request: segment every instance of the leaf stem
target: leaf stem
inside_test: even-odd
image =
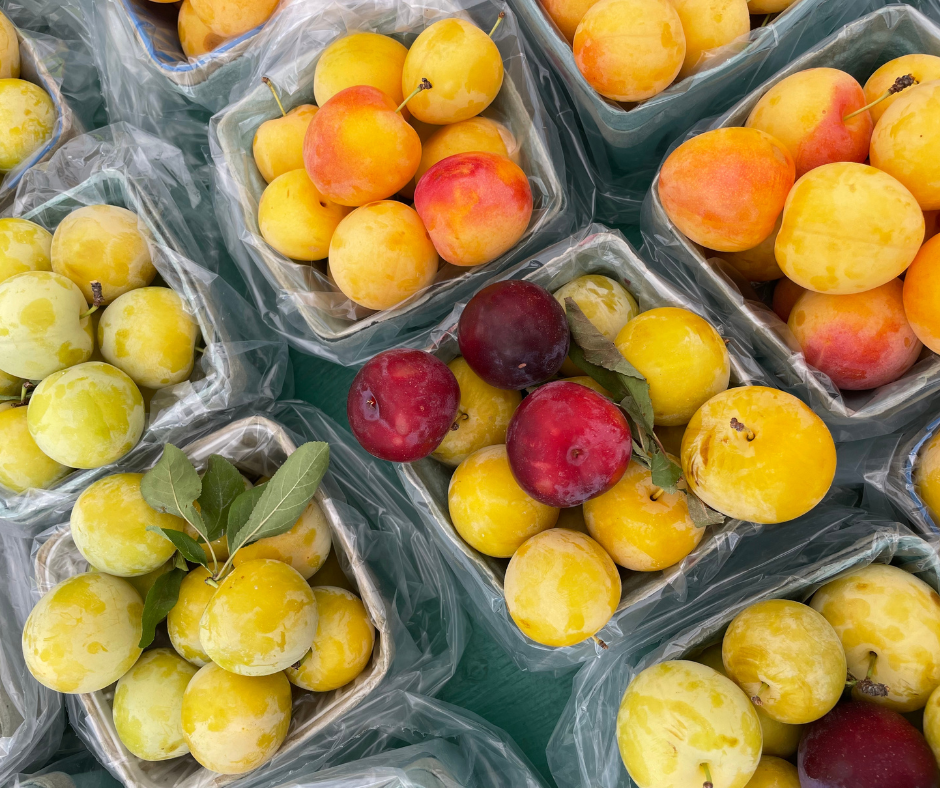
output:
[[[282,113],[282,117],[286,117],[287,114],[280,100],[272,81],[267,76],[263,76],[262,81],[270,90],[279,108]]]

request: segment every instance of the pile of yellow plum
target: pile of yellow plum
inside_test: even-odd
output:
[[[292,715],[292,686],[314,694],[336,690],[354,680],[370,661],[376,636],[369,614],[332,555],[330,524],[312,496],[326,466],[324,460],[312,480],[294,475],[278,488],[280,473],[252,484],[231,465],[213,457],[198,500],[179,506],[180,515],[154,508],[151,475],[124,473],[106,477],[90,485],[75,502],[70,521],[71,537],[91,571],[66,578],[43,596],[28,618],[21,638],[27,666],[39,683],[62,693],[92,693],[113,686],[113,725],[122,743],[136,757],[150,762],[192,755],[203,767],[221,774],[240,774],[256,768],[273,757],[286,738]],[[285,510],[301,509],[275,529],[265,493]],[[157,625],[165,616],[167,646],[151,648]],[[227,522],[227,533],[218,538],[204,527],[214,519]],[[214,465],[226,469],[227,479],[207,482]],[[160,480],[186,499],[177,471],[172,481]],[[299,500],[283,490],[304,487]],[[201,487],[196,471],[189,467],[197,493]],[[252,515],[266,523],[255,527]]]
[[[940,739],[940,594],[914,575],[892,565],[874,564],[851,571],[821,587],[807,605],[779,598],[758,602],[739,613],[730,623],[721,642],[706,649],[692,660],[662,661],[640,672],[623,694],[617,721],[617,737],[623,763],[640,788],[793,788],[836,785],[878,788],[888,776],[905,786],[935,785]],[[923,736],[906,717],[923,714]],[[798,767],[789,762],[798,755]]]
[[[74,469],[94,469],[118,460],[136,445],[145,427],[145,405],[153,391],[187,380],[193,369],[199,327],[180,297],[169,287],[151,286],[157,274],[137,214],[120,207],[102,204],[78,208],[65,217],[52,234],[39,225],[21,218],[0,218],[0,420],[0,484],[16,492],[50,486]]]
[[[39,150],[51,139],[57,118],[57,114],[52,99],[42,87],[20,78],[20,58],[19,43],[16,29],[6,16],[0,13],[0,174],[11,171]]]
[[[573,48],[575,64],[588,83],[605,98],[631,105],[651,98],[698,70],[707,62],[710,51],[736,43],[743,47],[752,28],[767,25],[770,17],[785,10],[798,0],[542,0],[543,7]]]
[[[762,523],[781,523],[801,516],[821,501],[833,481],[836,464],[835,444],[825,424],[799,399],[778,390],[755,386],[729,388],[732,364],[724,340],[709,322],[684,307],[660,307],[641,312],[635,298],[612,277],[590,274],[572,280],[552,294],[530,282],[504,281],[482,289],[463,309],[457,331],[461,354],[446,366],[434,356],[416,351],[387,351],[368,362],[353,383],[346,407],[353,433],[365,448],[381,458],[402,462],[429,456],[455,469],[449,483],[448,506],[453,527],[467,544],[486,556],[509,560],[504,586],[507,609],[521,630],[536,642],[555,647],[576,645],[603,629],[620,604],[622,586],[619,571],[654,573],[679,563],[699,545],[707,527],[727,517]],[[575,329],[572,311],[577,310],[591,330]]]
[[[503,83],[504,71],[500,52],[489,36],[464,18],[448,18],[429,25],[408,48],[392,38],[374,33],[355,33],[337,39],[324,50],[316,66],[313,88],[318,106],[303,104],[259,126],[253,142],[254,161],[267,184],[258,206],[258,224],[265,242],[285,256],[302,263],[328,259],[328,276],[349,300],[372,311],[390,309],[433,284],[441,261],[466,268],[492,261],[512,248],[526,232],[534,208],[528,179],[518,163],[518,144],[504,124],[479,115],[494,101]]]
[[[659,194],[666,213],[678,229],[710,255],[724,259],[740,277],[750,282],[774,282],[773,309],[789,327],[809,365],[823,372],[840,391],[871,390],[898,380],[923,356],[940,352],[940,241],[935,237],[940,199],[940,171],[934,154],[940,138],[940,57],[913,54],[890,61],[873,73],[863,88],[850,74],[833,68],[815,68],[795,73],[770,88],[756,103],[743,128],[731,127],[709,131],[684,143],[667,158],[660,173]]]

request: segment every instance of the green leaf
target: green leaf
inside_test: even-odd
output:
[[[175,569],[158,577],[148,593],[144,605],[142,628],[142,633],[138,648],[147,648],[153,641],[157,624],[164,619],[177,602],[181,584],[187,573],[180,569]]]
[[[700,528],[704,528],[710,525],[716,525],[724,522],[725,516],[718,512],[708,507],[690,490],[686,490],[688,509],[690,517],[695,525]]]
[[[208,460],[206,472],[202,479],[202,490],[198,500],[202,517],[206,527],[208,541],[214,541],[222,535],[227,524],[229,509],[237,497],[245,491],[244,480],[236,467],[219,455],[211,455]]]
[[[182,556],[188,561],[208,567],[208,560],[205,552],[202,546],[194,539],[185,532],[169,529],[164,529],[157,526],[148,526],[146,530],[163,535],[167,539],[172,542]]]
[[[193,465],[182,451],[172,444],[167,444],[160,459],[153,469],[145,474],[141,482],[141,494],[148,504],[157,511],[171,514],[184,519],[202,536],[208,541],[205,523],[195,508],[194,503],[200,497],[202,490],[202,483]]]
[[[235,500],[229,510],[226,529],[227,538],[230,554],[234,553],[235,548],[233,546],[236,535],[242,530],[247,523],[253,510],[260,499],[268,483],[265,482],[241,493]]]
[[[652,483],[670,494],[676,492],[678,483],[682,476],[682,468],[667,456],[654,444],[651,455],[651,465]]]
[[[231,553],[242,545],[259,539],[284,533],[294,525],[313,497],[329,465],[329,445],[324,442],[310,442],[301,446],[290,456],[267,484],[248,520],[229,540]]]
[[[565,301],[566,313],[574,345],[583,352],[579,354],[583,361],[595,368],[602,368],[615,376],[620,385],[614,388],[609,388],[591,371],[583,366],[575,355],[569,352],[573,361],[615,395],[616,400],[621,402],[628,394],[636,404],[636,413],[635,420],[643,427],[651,432],[653,428],[653,410],[649,392],[649,386],[642,374],[625,359],[614,343],[607,339],[590,321],[572,298],[568,297]]]
[[[174,554],[174,567],[188,572],[189,568],[187,562],[185,558],[179,550]]]

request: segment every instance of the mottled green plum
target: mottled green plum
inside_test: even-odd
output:
[[[0,484],[18,493],[32,488],[41,489],[48,488],[68,474],[70,469],[47,456],[38,447],[29,432],[27,424],[27,407],[13,407],[7,402],[0,406]]]
[[[6,78],[0,80],[0,171],[8,172],[24,162],[41,148],[51,139],[57,116],[54,105],[48,93],[39,86],[21,79]]]
[[[41,226],[25,219],[10,217],[0,219],[0,282],[20,273],[31,271],[52,271],[50,253],[52,235]]]

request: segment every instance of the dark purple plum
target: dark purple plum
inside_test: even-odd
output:
[[[898,713],[870,702],[846,702],[838,705],[826,715],[805,728],[800,744],[798,758],[800,788],[938,788],[940,777],[937,763],[923,735]]]
[[[453,424],[457,414],[460,398],[460,389],[455,376],[443,362],[425,351],[401,349],[380,353],[365,364],[354,379],[347,398],[347,416],[354,436],[367,451],[381,459],[397,462],[412,462],[430,455],[440,444]]]
[[[458,341],[461,353],[473,371],[487,383],[501,389],[518,390],[547,381],[558,373],[568,353],[570,337],[566,316],[562,307],[547,290],[533,283],[522,281],[501,281],[483,288],[469,301],[460,318],[458,326]]]
[[[578,505],[609,490],[622,478],[631,457],[632,439],[629,426],[623,414],[610,400],[587,387],[576,383],[558,381],[543,386],[524,399],[514,414],[507,431],[507,452],[511,470],[517,482],[531,497],[550,506],[564,508]]]

